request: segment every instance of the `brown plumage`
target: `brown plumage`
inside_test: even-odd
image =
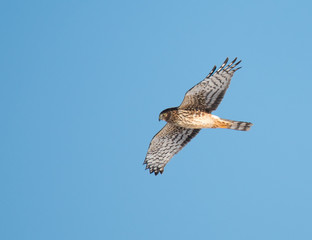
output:
[[[233,75],[239,68],[235,67],[242,61],[236,62],[236,57],[230,64],[226,65],[229,59],[227,58],[220,68],[216,71],[216,65],[211,71],[205,79],[196,85],[187,92],[180,106],[178,107],[166,109],[160,113],[159,120],[164,120],[168,123],[155,135],[150,144],[144,163],[149,170],[156,175],[163,172],[165,166],[175,154],[179,152],[193,137],[195,137],[202,128],[225,128],[243,131],[249,130],[253,123],[223,119],[211,114],[218,106],[222,100],[229,85]]]

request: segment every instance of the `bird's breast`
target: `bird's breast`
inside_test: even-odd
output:
[[[175,124],[181,127],[188,128],[198,129],[205,128],[215,128],[215,124],[217,119],[219,119],[218,117],[203,111],[195,110],[177,110],[176,114],[173,115],[171,121]]]

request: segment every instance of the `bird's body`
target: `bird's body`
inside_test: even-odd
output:
[[[198,129],[207,128],[215,128],[215,119],[213,115],[209,113],[199,110],[195,110],[197,109],[191,110],[180,109],[176,108],[178,109],[172,109],[168,111],[168,117],[164,119],[166,121],[171,124],[186,128]]]
[[[157,133],[152,140],[149,147],[144,163],[147,169],[150,169],[150,173],[154,173],[156,175],[163,172],[165,166],[175,154],[179,152],[193,137],[195,137],[202,128],[225,128],[243,131],[249,130],[252,125],[252,123],[223,119],[210,113],[217,108],[224,96],[233,75],[239,68],[235,68],[240,62],[235,63],[236,57],[227,67],[228,57],[220,68],[215,72],[216,66],[215,66],[205,79],[189,90],[185,95],[184,99],[179,107],[170,108],[161,112],[159,116],[159,120],[165,120],[167,123],[162,130]]]
[[[181,127],[194,129],[213,128],[226,128],[238,130],[247,130],[251,127],[249,123],[245,124],[246,122],[241,122],[224,119],[212,114],[206,112],[201,110],[192,109],[188,110],[176,108],[177,109],[171,109],[167,112],[170,112],[169,117],[164,120],[171,124]],[[247,129],[243,128],[243,125],[246,125]]]

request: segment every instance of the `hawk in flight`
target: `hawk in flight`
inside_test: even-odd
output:
[[[216,110],[223,98],[234,74],[241,67],[237,67],[241,61],[236,62],[237,58],[227,65],[228,61],[228,57],[217,71],[215,65],[205,79],[187,91],[180,106],[166,109],[160,113],[159,120],[165,120],[167,123],[153,138],[149,146],[147,154],[144,163],[151,173],[163,173],[165,165],[169,162],[172,157],[176,154],[193,138],[197,135],[202,128],[225,128],[243,131],[249,130],[253,123],[246,122],[227,120],[211,114],[212,111]]]

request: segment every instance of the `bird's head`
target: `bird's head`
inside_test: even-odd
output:
[[[166,121],[169,117],[169,115],[170,113],[165,112],[163,113],[162,111],[159,115],[159,121],[162,120]]]
[[[159,121],[162,120],[169,122],[167,121],[170,119],[172,111],[178,109],[176,108],[170,108],[163,110],[159,115]]]

